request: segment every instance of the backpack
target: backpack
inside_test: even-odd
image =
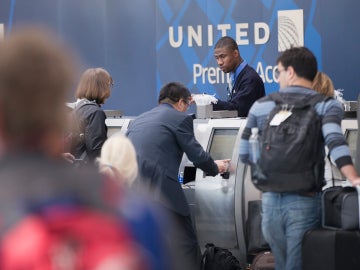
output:
[[[252,179],[255,186],[261,191],[284,192],[299,192],[320,191],[324,184],[324,141],[321,130],[322,126],[322,118],[316,111],[314,107],[316,103],[330,98],[320,94],[307,96],[292,94],[284,95],[284,93],[275,92],[267,96],[276,103],[264,124],[260,138],[260,157],[257,163],[251,165]],[[284,120],[277,121],[277,117],[283,115],[287,115]]]
[[[202,257],[201,266],[201,270],[241,270],[241,268],[239,262],[235,256],[227,249],[222,248],[218,247],[211,243],[209,243],[205,245],[205,250]]]
[[[137,270],[148,269],[145,258],[146,257],[135,243],[125,221],[107,213],[95,209],[65,204],[61,205],[57,204],[40,208],[25,215],[3,235],[1,243],[1,269],[14,270],[19,269],[62,270],[122,269]]]

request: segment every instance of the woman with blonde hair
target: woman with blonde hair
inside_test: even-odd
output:
[[[133,145],[129,139],[122,134],[118,133],[108,138],[103,145],[101,152],[101,156],[97,159],[99,167],[100,172],[109,176],[117,181],[120,185],[125,186],[131,186],[138,174],[138,166],[136,157],[136,153]]]
[[[334,97],[334,88],[333,83],[329,76],[323,72],[319,71],[318,71],[313,81],[312,88],[316,91],[322,94],[330,97]]]

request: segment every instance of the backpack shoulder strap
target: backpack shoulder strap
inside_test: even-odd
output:
[[[267,96],[277,104],[280,103],[284,103],[285,101],[280,93],[281,92],[273,92],[271,93]]]
[[[326,101],[330,99],[331,99],[331,97],[323,95],[324,94],[317,94],[309,96],[308,100],[307,98],[307,103],[313,106],[317,104],[317,103],[322,101]]]
[[[327,96],[318,93],[314,95],[309,95],[306,99],[300,100],[299,101],[299,105],[301,104],[306,105],[304,104],[309,104],[312,106],[313,106],[319,102],[324,101],[331,99],[331,97]],[[277,104],[282,103],[287,103],[280,92],[273,92],[267,96]]]

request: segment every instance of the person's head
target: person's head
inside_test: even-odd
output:
[[[313,89],[318,92],[322,94],[330,97],[334,97],[334,88],[333,83],[329,76],[326,74],[320,71],[318,71],[313,81],[312,88]]]
[[[184,112],[187,110],[191,102],[191,93],[188,88],[183,85],[183,84],[176,82],[170,82],[162,87],[159,94],[158,101],[159,104],[168,103],[172,105],[176,110]]]
[[[85,98],[89,100],[95,100],[97,104],[104,104],[106,99],[110,96],[113,84],[113,80],[109,73],[105,69],[101,68],[88,68],[82,75],[75,94],[75,97],[80,99]]]
[[[43,151],[49,154],[59,154],[62,150],[62,138],[66,114],[64,105],[74,82],[75,65],[73,61],[74,55],[70,55],[69,49],[63,44],[47,29],[33,26],[13,30],[0,44],[0,133],[1,139],[8,151],[15,150],[28,150]]]
[[[126,186],[130,186],[136,178],[138,174],[138,166],[137,162],[135,149],[132,143],[128,138],[121,134],[115,134],[106,140],[102,147],[100,156],[97,160],[99,167],[100,172],[106,174],[112,178],[118,181],[120,185]]]
[[[283,52],[277,59],[277,70],[276,70],[280,86],[282,88],[292,85],[298,85],[310,88],[313,80],[315,78],[317,71],[317,62],[316,58],[312,52],[308,48],[304,47],[293,47]]]
[[[225,73],[234,72],[239,64],[243,61],[242,60],[236,41],[232,38],[227,36],[225,36],[218,40],[219,41],[215,44],[214,51],[214,56],[220,69]]]

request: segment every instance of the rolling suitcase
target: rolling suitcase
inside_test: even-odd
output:
[[[311,230],[305,233],[302,244],[302,252],[303,270],[360,270],[360,258],[359,254],[360,248],[360,231],[331,230],[325,229],[317,229],[315,230]]]
[[[359,217],[359,195],[360,193],[358,188],[348,186],[344,187],[340,186],[334,186],[324,190],[322,196],[322,206],[323,210],[322,227],[329,229],[354,230],[359,230],[360,226]]]

